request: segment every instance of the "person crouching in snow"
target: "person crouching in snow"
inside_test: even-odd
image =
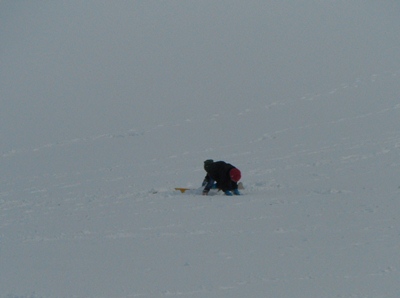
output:
[[[238,188],[238,182],[241,178],[241,173],[239,169],[230,164],[223,161],[219,161],[215,162],[210,159],[205,161],[204,162],[204,168],[207,173],[203,181],[202,186],[204,186],[202,194],[207,196],[211,188],[212,189],[219,189],[223,191],[225,195],[232,196],[232,192],[236,195],[240,195]]]

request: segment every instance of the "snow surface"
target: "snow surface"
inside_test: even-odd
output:
[[[9,298],[66,297],[322,297],[400,297],[400,179],[400,71],[399,6],[387,0],[374,5],[365,1],[306,1],[301,5],[278,1],[218,1],[110,2],[28,3],[3,1],[0,5],[6,30],[1,34],[1,64],[0,239],[0,296]],[[174,192],[173,187],[198,187],[204,176],[203,161],[209,158],[228,161],[241,169],[245,189],[242,196],[228,197],[216,192],[207,197]]]

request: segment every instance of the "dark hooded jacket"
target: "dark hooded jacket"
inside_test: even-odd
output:
[[[238,188],[238,184],[231,180],[229,172],[235,167],[232,165],[223,161],[211,162],[210,160],[209,162],[205,161],[204,168],[207,173],[203,182],[203,185],[205,185],[205,190],[210,190],[215,180],[217,184],[217,188],[223,190],[224,192],[229,190],[233,190]]]

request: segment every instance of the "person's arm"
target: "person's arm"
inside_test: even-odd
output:
[[[207,175],[203,181],[202,186],[204,186],[204,188],[202,194],[204,195],[208,195],[208,194],[210,190],[213,186],[215,181],[208,175]]]

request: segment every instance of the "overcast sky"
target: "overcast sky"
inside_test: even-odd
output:
[[[167,121],[170,109],[182,108],[182,119],[188,115],[216,110],[222,114],[225,105],[251,105],[255,102],[271,102],[284,98],[293,98],[377,74],[398,70],[400,66],[400,3],[394,0],[368,1],[364,0],[310,1],[253,0],[191,1],[110,1],[106,0],[66,1],[0,1],[0,93],[1,107],[0,116],[2,152],[21,146],[33,146],[80,137],[146,127]]]

